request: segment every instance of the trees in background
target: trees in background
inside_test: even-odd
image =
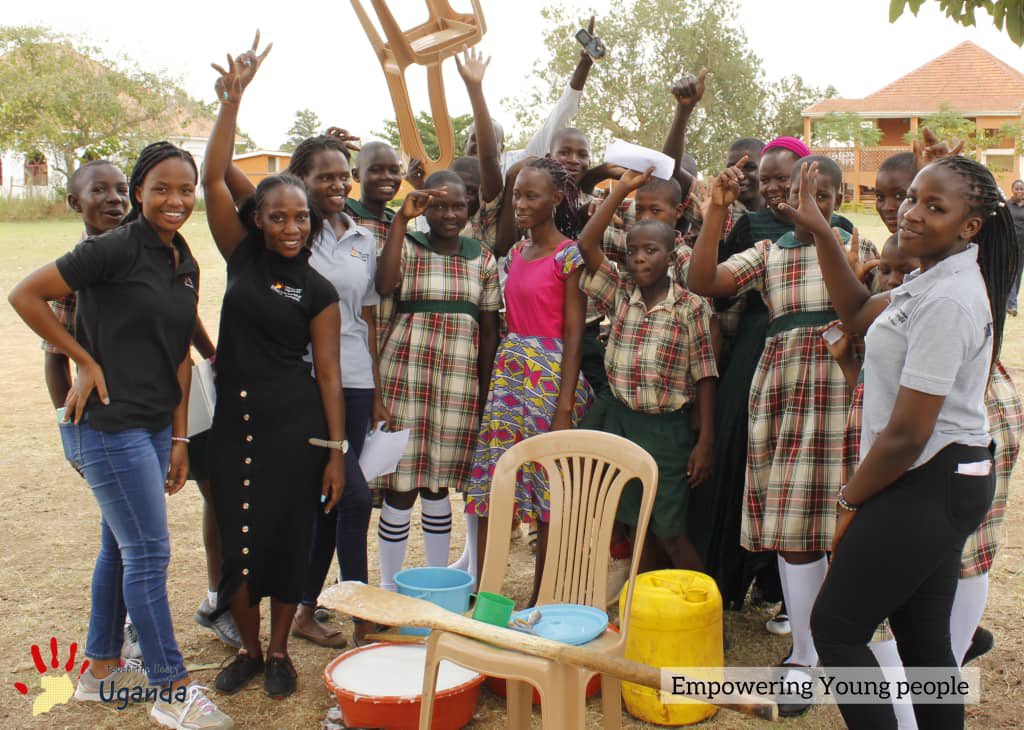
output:
[[[1024,42],[1024,0],[929,0],[933,2],[937,2],[941,10],[951,19],[964,26],[976,26],[976,11],[983,10],[988,13],[997,29],[1004,30],[1012,41],[1020,47]],[[915,16],[924,4],[926,0],[890,0],[890,22],[896,22],[908,8]]]
[[[425,111],[421,111],[416,115],[415,122],[426,151],[434,160],[440,156],[440,150],[434,125],[431,115]],[[455,147],[457,155],[461,155],[467,136],[468,127],[473,123],[473,114],[463,114],[450,117],[455,135]],[[383,125],[383,130],[372,133],[385,140],[396,149],[400,149],[400,137],[397,126],[394,120],[384,120]]]

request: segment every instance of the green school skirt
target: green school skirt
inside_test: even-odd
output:
[[[599,394],[580,427],[592,429],[623,436],[644,449],[654,458],[659,470],[659,483],[650,524],[655,535],[664,539],[687,534],[687,517],[690,489],[686,472],[694,441],[690,423],[689,407],[663,414],[650,414],[634,411],[616,399],[608,389]],[[635,479],[624,490],[615,519],[625,524],[636,526],[639,516],[643,488]]]

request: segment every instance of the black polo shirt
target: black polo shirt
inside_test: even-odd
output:
[[[177,233],[174,240],[181,262],[175,271],[173,254],[144,218],[139,219],[96,237],[87,238],[55,262],[59,272],[71,289],[77,291],[77,340],[103,369],[111,404],[103,406],[94,390],[85,407],[89,425],[101,431],[119,431],[132,428],[155,430],[167,427],[181,396],[176,370],[186,355],[195,326],[199,284],[199,269],[184,239]]]

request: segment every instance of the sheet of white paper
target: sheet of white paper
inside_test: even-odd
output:
[[[359,462],[364,477],[368,480],[395,472],[408,443],[410,431],[406,430],[391,432],[381,430],[382,422],[366,436]]]
[[[604,159],[605,163],[618,165],[634,171],[645,172],[649,167],[654,166],[653,176],[666,180],[672,179],[674,163],[673,158],[661,152],[621,140],[613,137],[605,149]]]
[[[188,408],[188,436],[192,437],[211,428],[216,399],[213,364],[206,358],[193,366]]]

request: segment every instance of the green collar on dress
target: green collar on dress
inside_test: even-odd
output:
[[[389,223],[394,217],[395,213],[385,205],[382,219],[371,212],[358,200],[349,198],[346,203],[347,207],[359,217],[376,220],[381,220]]]
[[[470,260],[480,257],[482,253],[482,245],[479,240],[462,236],[459,236],[460,246],[459,250],[451,254]],[[431,243],[427,234],[416,231],[407,232],[406,236],[415,243],[428,249],[436,253],[443,253],[436,250]]]
[[[784,234],[775,242],[778,247],[787,249],[798,248],[804,246],[813,246],[813,243],[804,243],[796,239],[794,231],[789,231]],[[848,244],[850,238],[850,234],[841,228],[834,228],[834,230],[838,230],[844,244]]]

